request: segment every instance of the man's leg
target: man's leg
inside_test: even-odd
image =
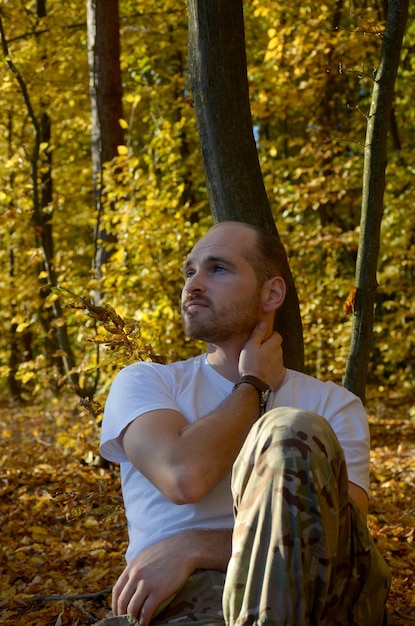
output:
[[[185,585],[163,611],[162,611],[153,619],[151,623],[158,626],[162,626],[169,623],[177,623],[182,626],[197,623],[204,626],[224,626],[223,612],[222,607],[222,599],[225,575],[221,572],[213,570],[198,570],[188,580]]]
[[[243,624],[312,626],[319,624],[377,626],[382,622],[383,605],[387,593],[378,578],[378,596],[364,608],[364,621],[356,621],[355,611],[363,584],[371,572],[371,553],[373,548],[363,518],[351,503],[348,494],[348,477],[342,450],[327,420],[308,412],[282,408],[269,411],[254,425],[234,465],[232,484],[236,516],[232,555],[226,576],[223,604],[225,621],[230,626]]]

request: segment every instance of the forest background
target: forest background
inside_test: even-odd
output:
[[[1,6],[4,35],[15,71],[2,65],[0,123],[3,130],[0,139],[1,267],[0,348],[2,389],[18,396],[63,383],[59,334],[65,326],[84,390],[94,388],[86,372],[95,365],[96,349],[89,341],[93,324],[80,309],[55,310],[58,299],[64,308],[71,297],[47,289],[48,271],[42,237],[49,230],[56,284],[89,301],[100,295],[123,317],[140,320],[142,341],[169,358],[184,358],[195,351],[182,334],[179,309],[180,267],[189,248],[211,223],[192,98],[186,81],[187,15],[185,4],[171,0],[156,7],[120,1],[120,24],[123,115],[120,119],[124,140],[115,159],[105,165],[103,191],[107,209],[99,218],[113,238],[107,244],[107,261],[97,273],[94,268],[97,240],[97,216],[93,200],[91,152],[91,118],[85,4],[81,0],[65,3],[51,2],[41,18],[32,3],[3,1]],[[341,381],[349,346],[351,319],[343,307],[353,286],[358,237],[366,123],[385,19],[383,8],[376,3],[328,3],[315,12],[310,3],[292,3],[289,8],[258,0],[244,7],[252,115],[261,166],[275,221],[288,253],[300,301],[305,340],[306,372]],[[391,125],[372,357],[369,382],[412,390],[414,385],[414,336],[408,332],[414,321],[415,205],[413,183],[415,160],[411,142],[414,128],[413,69],[414,28],[410,15],[397,79]],[[47,119],[51,137],[39,144],[39,187],[50,185],[48,201],[34,208],[33,187],[34,131],[29,105],[40,125]],[[99,391],[105,393],[108,381],[103,368]]]
[[[120,63],[122,74],[122,115],[119,121],[123,139],[117,149],[117,156],[104,165],[103,190],[105,213],[98,215],[94,201],[91,150],[91,120],[86,13],[84,0],[37,2],[3,0],[0,5],[4,62],[0,70],[0,239],[0,390],[6,406],[10,398],[18,405],[54,406],[59,397],[76,408],[77,399],[64,366],[60,338],[64,328],[74,360],[79,395],[103,401],[116,369],[133,359],[159,354],[168,359],[186,358],[199,349],[183,335],[179,313],[180,267],[191,245],[212,225],[191,93],[187,81],[187,13],[185,3],[174,0],[155,3],[119,0]],[[323,5],[294,0],[284,7],[272,0],[253,0],[245,5],[245,24],[252,116],[260,163],[275,222],[288,254],[300,302],[305,344],[305,369],[312,375],[341,382],[349,349],[352,311],[346,300],[353,286],[358,241],[365,137],[367,118],[385,21],[385,6],[373,0],[357,2],[329,1]],[[414,86],[414,6],[410,6],[391,118],[372,356],[369,373],[369,400],[383,398],[406,409],[396,417],[396,426],[409,428],[414,415],[415,221]],[[81,456],[96,450],[98,426],[83,410],[75,425],[64,409],[67,420],[51,419],[50,409],[41,428],[51,428],[59,448]],[[44,245],[46,230],[51,247],[56,288],[51,289]],[[97,268],[96,255],[101,243],[98,224],[111,234],[105,244],[105,263]],[[4,418],[2,441],[12,444],[19,419],[12,425]],[[39,195],[47,188],[47,200],[35,207],[33,171],[35,167]],[[107,305],[105,323],[85,303]],[[43,141],[36,145],[33,119],[43,128]],[[385,413],[375,412],[377,426]],[[127,321],[120,334],[119,317]],[[11,478],[1,474],[8,490]],[[39,433],[39,416],[32,428]]]

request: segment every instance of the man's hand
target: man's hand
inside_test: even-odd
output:
[[[194,570],[190,560],[187,556],[187,548],[184,533],[164,540],[148,548],[129,562],[113,588],[112,601],[112,609],[115,616],[129,613],[138,618],[142,626],[147,626],[157,608],[181,589]]]
[[[197,569],[216,569],[220,571],[225,571],[230,557],[231,547],[231,530],[189,530],[165,539],[151,546],[129,562],[113,588],[112,603],[112,609],[115,616],[130,613],[139,619],[141,626],[148,626],[155,612],[162,604],[167,603],[179,592],[193,572]]]
[[[257,377],[264,381],[274,390],[278,388],[285,376],[285,369],[283,364],[282,337],[276,332],[267,333],[267,328],[265,322],[260,322],[254,329],[249,339],[241,351],[239,359],[239,372],[240,376],[247,375],[252,375]]]

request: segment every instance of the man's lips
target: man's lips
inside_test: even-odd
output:
[[[191,300],[185,303],[183,308],[185,312],[186,312],[192,309],[201,308],[206,308],[209,306],[207,302],[202,300],[198,300],[194,299],[196,300]]]

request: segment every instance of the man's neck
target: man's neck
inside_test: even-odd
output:
[[[239,371],[238,367],[239,363],[239,357],[242,346],[220,346],[211,344],[207,344],[207,360],[210,366],[214,368],[219,374],[231,381],[234,382],[239,378]]]

